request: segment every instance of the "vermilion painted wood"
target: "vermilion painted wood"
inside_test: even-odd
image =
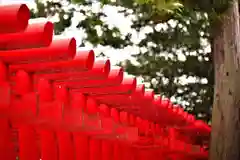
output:
[[[0,108],[1,114],[5,117],[8,115],[6,114],[9,108],[9,106],[11,102],[11,88],[9,83],[7,82],[1,81],[0,84],[1,89],[0,91],[1,97],[0,104]]]
[[[1,86],[0,92],[1,96],[0,105],[0,113],[1,111],[2,115],[5,115],[6,117],[6,112],[7,112],[11,99],[10,101],[11,94],[10,94],[11,92],[10,85],[7,80],[8,79],[7,76],[7,67],[4,63],[0,62],[0,88]]]
[[[124,78],[120,85],[116,86],[107,86],[103,88],[102,87],[90,88],[85,88],[73,89],[73,92],[79,92],[90,95],[99,95],[116,94],[130,94],[135,90],[136,86],[136,78]]]
[[[135,89],[130,95],[128,94],[117,94],[111,95],[113,94],[103,95],[92,95],[98,102],[107,104],[112,105],[117,108],[125,110],[129,112],[130,111],[137,111],[141,108],[137,108],[133,106],[142,101],[138,101],[143,98],[142,97],[144,93],[144,86],[142,85],[137,85]]]
[[[131,132],[131,130],[127,130],[127,128],[124,129],[126,129],[125,131],[121,131],[122,126],[119,123],[119,115],[117,110],[114,110],[114,108],[110,109],[111,108],[103,104],[99,106],[99,111],[101,119],[101,123],[102,127],[103,128],[109,131],[110,135],[114,135],[114,137],[118,136],[120,138],[126,139],[129,131]],[[134,133],[133,133],[133,134],[137,135]]]
[[[102,144],[101,140],[97,139],[95,139],[91,138],[89,141],[89,160],[103,160],[101,154],[102,156],[102,147],[101,142]]]
[[[89,137],[85,135],[78,132],[74,133],[73,132],[74,140],[75,152],[75,156],[76,160],[89,160],[90,158],[90,141]],[[95,154],[94,152],[93,154]]]
[[[113,119],[116,124],[113,125],[114,129],[113,127],[113,132],[115,132],[121,136],[118,137],[122,137],[118,139],[124,139],[130,142],[134,142],[138,140],[138,136],[137,136],[139,131],[137,127],[138,126],[131,126],[129,125],[129,121],[125,121],[125,125],[124,123],[121,122],[123,122],[123,118],[118,110],[114,108],[111,108],[110,111],[110,115],[112,119]],[[118,124],[120,125],[115,125]]]
[[[57,137],[56,133],[50,130],[41,130],[39,131],[40,139],[40,143],[41,155],[41,159],[46,160],[57,160],[59,159],[58,146],[59,148],[57,141]]]
[[[107,79],[87,79],[75,80],[67,81],[57,82],[58,85],[62,85],[66,86],[70,88],[90,88],[99,87],[114,86],[118,85],[122,82],[123,78],[123,72],[122,68],[119,68],[115,69],[111,69],[108,75],[109,76],[105,78]]]
[[[59,150],[58,151],[59,156],[59,160],[74,160],[75,158],[75,153],[76,155],[74,148],[74,141],[73,136],[71,132],[62,131],[58,131],[60,132],[57,132],[57,138]]]
[[[32,86],[30,78],[28,74],[24,71],[22,71],[23,68],[24,70],[28,69],[28,71],[33,71],[32,68],[35,68],[35,71],[37,66],[26,65],[20,66],[22,65],[16,65],[11,68],[12,71],[19,69],[22,69],[19,71],[18,71],[15,77],[15,81],[16,85],[14,87],[15,93],[22,95],[31,91],[34,88],[31,88]],[[70,66],[74,67],[74,65],[75,65],[82,69],[84,66],[91,67],[93,63],[93,52],[92,53],[91,51],[87,53],[83,53],[82,56],[77,59],[76,58],[77,63],[71,63],[71,60],[69,64],[67,61],[63,63],[61,64],[67,64],[64,66],[60,64],[58,68],[62,66],[62,70],[66,70],[66,67]],[[39,91],[39,95],[40,100],[48,95],[53,93],[54,92],[50,90],[46,90],[46,85],[45,86],[41,86],[39,87],[35,86]],[[54,67],[54,62],[53,65],[49,66],[52,68]],[[60,103],[56,102],[55,103],[55,104],[61,105]],[[51,111],[49,110],[47,109],[46,111],[47,113]],[[51,102],[50,104],[48,103],[49,104],[44,104],[50,106],[51,106]],[[26,110],[25,111],[23,110],[22,112],[25,112]],[[43,79],[40,80],[40,81],[41,82]],[[50,89],[50,85],[48,88]],[[45,66],[41,67],[44,68],[44,67]],[[50,109],[52,107],[48,108]],[[56,111],[55,109],[54,112]],[[45,106],[44,108],[46,108]],[[51,115],[50,117],[52,117]],[[86,62],[88,63],[85,63]],[[47,64],[46,65],[47,67]],[[39,68],[38,69],[39,71]],[[45,91],[47,92],[44,92]],[[43,92],[45,93],[42,93]]]
[[[75,131],[78,129],[76,128],[81,128],[83,124],[83,120],[82,111],[83,107],[85,107],[86,103],[86,96],[85,96],[81,93],[70,93],[69,97],[71,97],[71,99],[70,104],[66,107],[64,108],[63,123],[64,128]]]
[[[108,104],[115,105],[115,107],[119,106],[123,107],[120,109],[125,109],[129,108],[131,110],[129,107],[134,107],[130,105],[135,105],[142,104],[143,99],[142,99],[144,95],[144,89],[142,85],[137,85],[135,89],[130,95],[128,94],[117,94],[111,95],[113,94],[101,95],[92,95],[95,99],[102,103]],[[138,108],[132,108],[135,109],[140,109]],[[124,108],[124,106],[126,107],[128,108]]]
[[[96,60],[93,65],[93,67],[90,71],[82,72],[71,72],[55,73],[49,74],[43,73],[35,75],[34,74],[34,79],[38,80],[36,79],[42,78],[54,81],[63,82],[61,81],[72,80],[90,79],[102,79],[107,77],[110,71],[110,61],[108,60]]]
[[[56,62],[41,62],[24,64],[10,65],[9,67],[9,71],[11,72],[15,72],[19,70],[23,70],[30,73],[39,74],[45,74],[70,72],[78,71],[79,72],[91,70],[93,66],[94,60],[94,52],[92,51],[88,51],[84,52],[77,52],[77,53],[82,55],[77,57],[80,57],[74,60],[60,60]]]
[[[171,117],[172,112],[168,111],[168,108],[158,111],[158,108],[152,104],[147,102],[149,101],[147,97],[131,95],[132,96],[122,95],[118,94],[120,95],[93,95],[93,97],[99,101],[99,102],[111,105],[113,105],[118,108],[121,109],[132,112],[136,114],[144,116],[144,118],[147,118],[156,121],[160,121],[160,119],[163,120],[159,123],[163,123],[164,119],[169,117],[170,115]],[[169,123],[171,122],[166,120],[168,122],[165,122],[165,123]]]
[[[116,104],[120,103],[122,105],[136,105],[136,106],[137,107],[137,105],[143,105],[150,104],[152,103],[148,103],[154,100],[153,97],[154,96],[152,92],[153,91],[147,91],[145,92],[141,87],[143,86],[139,85],[135,88],[137,89],[130,95],[132,96],[124,95],[120,95],[122,94],[116,95],[108,95],[98,96],[94,96],[94,98],[98,99],[100,102],[107,103],[107,101],[109,101],[113,103],[115,102]],[[148,109],[150,109],[152,108],[146,107],[144,108]],[[133,108],[135,109],[139,109],[139,108]],[[122,101],[121,103],[119,102]],[[144,109],[143,107],[142,109]]]
[[[113,145],[113,159],[116,160],[123,160],[121,152],[121,148],[120,144],[116,141]]]
[[[203,123],[205,122],[199,121],[195,121],[192,125],[182,128],[181,127],[181,131],[185,133],[187,135],[196,135],[194,136],[201,135],[203,137],[209,137],[210,135],[210,131],[211,131],[209,126],[205,124]]]
[[[98,106],[94,100],[90,98],[88,98],[86,108],[87,109],[83,109],[89,114],[84,114],[84,118],[83,122],[86,127],[85,127],[88,134],[92,135],[96,137],[103,137],[106,139],[111,139],[115,137],[115,138],[127,140],[131,142],[131,141],[135,141],[137,138],[137,128],[133,127],[129,127],[124,125],[120,123],[120,119],[119,112],[115,108],[111,108],[110,110],[109,117],[105,116],[105,117],[98,114],[96,113],[100,112]],[[89,133],[89,129],[95,131],[90,133]]]
[[[18,136],[19,142],[19,158],[22,160],[39,160],[41,156],[40,155],[41,151],[40,153],[39,147],[37,141],[36,130],[35,132],[34,128],[27,126],[19,126],[18,132],[19,138]]]
[[[0,27],[0,32],[1,34],[8,33],[18,32],[23,30],[27,27],[29,18],[30,18],[30,12],[28,8],[25,4],[14,4],[12,5],[1,5],[0,8],[0,20],[1,18]]]
[[[16,154],[15,147],[14,149],[13,142],[10,140],[14,137],[11,136],[11,130],[9,120],[5,118],[1,118],[0,121],[1,130],[0,135],[0,159],[2,159],[15,160]]]
[[[113,142],[106,140],[105,141],[103,140],[101,144],[101,159],[104,160],[112,160],[113,158]]]
[[[153,90],[145,90],[144,85],[136,85],[136,78],[128,78],[124,76],[122,68],[111,68],[109,60],[94,60],[94,51],[76,51],[76,42],[74,38],[66,39],[52,39],[53,24],[48,22],[28,24],[30,12],[26,5],[10,5],[0,7],[0,57],[1,61],[0,66],[0,119],[0,124],[4,131],[0,136],[0,153],[1,159],[11,159],[19,154],[11,149],[12,143],[20,150],[19,155],[21,159],[71,159],[79,159],[83,160],[106,159],[164,159],[168,158],[177,159],[207,159],[208,153],[201,149],[209,137],[211,129],[208,125],[200,121],[196,121],[194,117],[184,112],[182,108],[171,103],[169,99],[163,99],[159,96],[155,96]],[[19,130],[18,140],[11,141],[2,139],[8,135],[10,128],[7,124],[14,124]],[[3,153],[5,146],[9,152]],[[112,148],[107,144],[111,140]],[[11,151],[13,157],[7,157]],[[38,134],[32,131],[36,129]]]
[[[44,121],[49,121],[48,125],[53,124],[56,128],[58,123],[60,128],[61,128],[62,121],[65,129],[65,125],[69,130],[81,131],[85,131],[87,133],[95,136],[108,135],[125,134],[125,132],[123,128],[116,131],[112,131],[112,127],[108,125],[107,126],[105,125],[101,130],[101,121],[106,122],[106,118],[101,120],[101,119],[98,114],[97,115],[98,111],[97,105],[93,99],[89,98],[88,97],[85,105],[85,98],[79,101],[79,106],[76,106],[77,110],[71,114],[71,108],[67,107],[68,105],[68,98],[67,91],[63,88],[65,87],[58,87],[56,92],[55,99],[57,100],[51,108],[52,102],[43,104],[45,107],[40,110],[40,112],[41,120],[39,120],[42,126],[44,123]],[[61,107],[65,107],[68,108],[66,114],[65,112],[65,108],[63,111]],[[57,111],[57,106],[61,106],[59,108],[59,112],[55,112]],[[46,111],[43,114],[42,111],[46,107]],[[65,119],[64,117],[68,118],[66,119],[68,124],[65,124]],[[136,131],[135,131],[130,135],[134,136],[134,135]],[[56,113],[59,113],[57,117],[56,118]],[[47,91],[48,94],[51,91]],[[132,132],[133,131],[128,129],[128,130]],[[109,119],[107,122],[110,122]],[[78,114],[76,113],[79,112]],[[72,125],[75,124],[77,125]],[[117,133],[120,132],[122,133]]]
[[[42,93],[41,95],[41,90],[45,91],[47,89],[45,87],[41,87],[39,91],[40,91],[40,99],[41,97]],[[48,108],[47,112],[50,113],[51,113],[50,110],[52,107],[51,107],[49,108]],[[51,93],[51,91],[47,91],[46,93],[49,94],[47,93]],[[41,88],[45,88],[46,89],[41,89]],[[52,117],[54,116],[50,116],[48,117]],[[26,82],[28,81],[23,81]],[[47,104],[50,105],[52,104]],[[45,106],[44,108],[46,108]],[[111,78],[111,77],[110,76],[110,78]],[[49,87],[48,86],[48,88],[49,88]],[[43,95],[44,97],[44,94]],[[55,111],[55,110],[54,109],[54,111]],[[41,113],[41,112],[40,111],[40,113]]]
[[[92,131],[96,130],[96,131],[101,129],[101,122],[99,118],[98,110],[98,106],[95,100],[90,97],[87,97],[86,104],[87,105],[82,108],[83,110],[86,114],[85,113],[83,117],[83,121],[84,129],[85,127],[87,131],[89,127],[90,132],[92,129]]]
[[[59,39],[53,40],[53,42],[47,47],[36,48],[26,49],[10,50],[0,51],[0,59],[4,62],[10,64],[20,64],[37,62],[46,61],[51,61],[63,59],[70,59],[74,57],[76,53],[76,40],[73,38],[69,39]]]
[[[15,49],[32,48],[48,46],[52,42],[53,32],[53,25],[52,23],[47,21],[48,22],[40,22],[29,24],[27,28],[24,31],[20,32],[11,33],[5,34],[1,34],[0,37],[0,49],[3,50],[7,50],[5,49],[11,50]]]

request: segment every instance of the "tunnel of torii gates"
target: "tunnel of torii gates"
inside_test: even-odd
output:
[[[122,67],[110,66],[110,60],[95,59],[94,51],[77,51],[76,39],[72,38],[63,39],[53,36],[53,23],[47,21],[29,23],[30,15],[29,8],[24,4],[0,5],[0,115],[0,160],[103,160],[208,160],[208,148],[211,129],[205,122],[195,119],[193,115],[187,113],[179,105],[173,105],[169,99],[154,95],[153,90],[145,90],[144,84],[137,84],[135,77],[124,76]]]

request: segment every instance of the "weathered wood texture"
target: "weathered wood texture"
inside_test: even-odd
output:
[[[234,0],[232,4],[227,11],[224,16],[220,25],[215,26],[215,36],[213,42],[214,46],[213,46],[215,74],[215,85],[213,110],[212,125],[212,131],[210,153],[210,160],[240,160],[240,63],[240,47],[239,42],[240,38],[239,29],[239,14],[238,1]]]

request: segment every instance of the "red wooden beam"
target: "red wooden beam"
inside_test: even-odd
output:
[[[6,50],[23,49],[30,48],[45,47],[50,45],[52,41],[53,29],[53,23],[46,21],[48,22],[40,22],[29,24],[27,28],[21,32],[19,32],[3,34],[0,35],[0,49],[2,50]]]
[[[10,64],[20,64],[37,62],[46,61],[51,61],[65,59],[70,59],[74,57],[76,53],[76,40],[73,38],[69,39],[59,39],[53,40],[53,42],[47,47],[38,48],[24,49],[12,50],[0,51],[0,57],[3,62]]]
[[[164,99],[154,94],[153,90],[146,90],[143,84],[137,85],[135,77],[125,77],[121,67],[111,68],[109,60],[95,60],[94,51],[76,51],[76,39],[54,39],[53,34],[53,24],[49,21],[28,24],[30,13],[26,5],[9,5],[0,7],[0,93],[1,97],[0,104],[1,126],[4,132],[0,136],[0,159],[14,159],[18,155],[22,159],[58,159],[62,160],[81,159],[129,159],[162,159],[166,158],[179,159],[207,159],[208,153],[201,149],[210,134],[211,128],[201,121],[197,121],[194,117],[186,112],[179,106],[174,104],[168,99]],[[12,124],[18,131],[13,131],[18,139],[11,142],[12,135],[7,133],[14,129],[7,124]],[[19,148],[19,152],[13,150],[14,146]]]
[[[1,5],[0,8],[0,20],[1,18],[0,27],[0,32],[1,34],[8,33],[12,33],[22,31],[28,26],[28,21],[30,17],[30,12],[28,8],[25,4],[15,4],[13,5]]]

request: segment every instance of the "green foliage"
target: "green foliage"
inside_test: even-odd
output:
[[[88,42],[94,46],[101,45],[106,46],[110,46],[116,48],[121,48],[130,44],[129,35],[123,36],[120,32],[118,28],[114,27],[109,27],[109,24],[104,23],[101,19],[107,16],[101,12],[93,12],[90,8],[93,2],[86,0],[78,0],[74,1],[78,6],[68,6],[71,4],[71,0],[63,0],[55,2],[49,0],[46,4],[41,3],[41,1],[36,1],[37,5],[37,11],[32,13],[32,17],[36,18],[37,17],[57,17],[59,20],[55,24],[55,34],[59,35],[63,33],[65,29],[70,27],[72,23],[72,20],[74,13],[81,13],[81,16],[85,18],[79,21],[76,27],[83,30],[86,34],[86,37],[83,37],[82,45],[81,43],[80,46],[85,46]],[[103,32],[100,35],[97,31],[97,28]],[[108,0],[102,0],[102,3],[108,3]]]
[[[179,9],[183,7],[183,3],[182,5],[179,1],[175,0],[167,0],[169,1],[163,0],[136,0],[137,3],[141,5],[145,4],[150,5],[159,12],[167,12],[174,13],[174,10]]]
[[[137,17],[133,22],[132,28],[138,31],[140,31],[147,27],[151,28],[151,32],[146,34],[146,37],[137,44],[141,49],[139,53],[133,56],[136,58],[137,64],[128,60],[120,65],[125,66],[125,70],[129,73],[144,78],[145,82],[150,82],[150,87],[154,88],[155,92],[165,96],[174,98],[177,103],[183,104],[186,110],[194,114],[199,118],[204,120],[209,121],[211,117],[211,110],[213,99],[213,87],[214,83],[213,76],[213,61],[211,55],[211,51],[205,51],[206,45],[201,42],[204,41],[209,44],[211,38],[210,25],[211,21],[208,16],[214,12],[206,12],[196,7],[186,7],[179,9],[171,10],[174,12],[153,12],[151,1],[147,3],[134,3],[132,0],[132,4],[126,3],[126,1],[122,0],[121,5],[132,9]],[[194,77],[196,81],[189,83],[181,83],[181,77],[189,78]],[[179,60],[179,51],[181,51],[182,57],[185,57],[185,60]],[[160,29],[157,28],[162,25],[168,26]]]
[[[91,42],[94,46],[100,45],[107,46],[111,46],[115,48],[121,48],[127,46],[129,43],[130,45],[130,40],[127,36],[123,39],[120,38],[121,34],[118,28],[114,27],[110,29],[108,25],[103,23],[100,18],[106,16],[102,13],[93,13],[90,11],[89,10],[87,14],[91,16],[87,16],[86,19],[81,21],[77,26],[79,28],[84,28],[87,34],[85,41]],[[101,26],[101,30],[103,31],[102,35],[98,35],[97,30],[95,27],[96,26]]]
[[[37,10],[36,12],[32,11],[32,17],[36,18],[39,17],[52,17],[58,15],[56,16],[60,19],[59,20],[58,22],[55,22],[54,29],[56,35],[61,34],[65,29],[71,25],[71,20],[73,16],[73,12],[70,10],[66,10],[62,9],[63,5],[61,3],[57,2],[47,1],[46,4],[41,3],[41,1],[36,1],[37,6]]]
[[[211,54],[210,52],[206,52],[203,50],[207,47],[200,42],[206,39],[206,41],[210,38],[208,17],[203,13],[188,11],[184,10],[181,17],[177,16],[173,17],[175,21],[175,26],[171,25],[172,20],[165,22],[167,23],[154,24],[150,21],[143,23],[142,24],[140,19],[135,21],[133,27],[136,28],[143,28],[147,26],[151,27],[153,31],[147,34],[146,38],[140,41],[138,45],[145,50],[134,56],[137,60],[138,64],[134,64],[129,61],[123,63],[127,72],[143,77],[146,82],[150,82],[151,88],[154,88],[155,92],[168,97],[174,97],[177,103],[182,103],[188,111],[207,121],[210,119],[211,113],[211,109],[213,98],[213,70]],[[189,77],[195,77],[196,81],[191,83],[183,84],[180,80],[182,76]],[[167,25],[167,29],[157,29],[158,26],[163,24]],[[179,60],[179,51],[182,51],[182,55],[186,60]],[[208,82],[202,83],[203,79]]]
[[[153,12],[157,12],[157,13],[162,15],[167,13],[170,14],[175,14],[177,13],[173,11],[179,10],[182,10],[183,6],[184,7],[191,10],[196,11],[206,12],[210,15],[212,19],[216,19],[217,18],[227,10],[232,1],[232,0],[187,0],[135,0],[136,3],[140,5],[142,5],[146,4],[152,7],[153,8]]]

